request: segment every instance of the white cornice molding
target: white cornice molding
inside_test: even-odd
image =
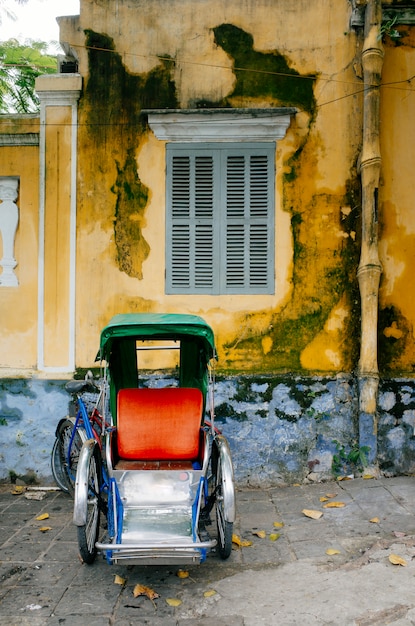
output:
[[[147,115],[149,126],[159,140],[174,142],[254,142],[275,141],[284,138],[292,117],[298,110],[289,106],[280,108],[260,109],[220,109],[179,109],[145,110],[141,112]]]
[[[76,104],[80,97],[82,89],[82,77],[78,74],[71,74],[63,74],[43,75],[36,78],[35,85],[36,92],[42,105],[57,106],[61,105],[63,106]]]

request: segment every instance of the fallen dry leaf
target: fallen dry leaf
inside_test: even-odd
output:
[[[183,601],[177,598],[166,598],[166,602],[169,606],[176,607],[181,605]]]
[[[158,598],[159,594],[153,590],[153,589],[141,584],[136,584],[133,590],[133,594],[135,598],[141,595],[145,595],[147,597],[152,601],[156,598]]]
[[[177,572],[177,576],[182,579],[188,578],[189,576],[189,572],[185,570],[179,569]]]
[[[352,475],[341,476],[337,477],[337,479],[338,481],[353,480],[354,478],[355,477],[351,474]]]
[[[368,480],[376,478],[374,477],[376,476],[369,474],[365,474],[361,477],[365,480]]]
[[[327,502],[329,498],[325,496],[323,496],[319,498],[319,501],[322,502]]]
[[[323,508],[341,508],[345,506],[345,504],[344,502],[340,502],[332,501],[334,502],[329,502],[323,505]]]
[[[302,512],[304,515],[308,517],[316,520],[321,518],[323,515],[324,514],[320,511],[304,509],[303,508]]]
[[[372,523],[379,523],[380,519],[378,517],[374,517],[369,520]]]
[[[329,548],[326,550],[326,554],[330,556],[333,555],[341,554],[342,553],[338,550],[333,548]]]
[[[269,535],[269,539],[272,541],[276,541],[280,536],[280,534],[278,533],[272,533]]]
[[[284,527],[284,523],[282,522],[273,522],[273,526],[276,528],[280,528]]]
[[[14,495],[18,495],[22,494],[25,490],[25,486],[15,485],[11,491],[11,494]]]
[[[406,566],[407,564],[406,560],[398,555],[394,554],[390,554],[389,559],[390,562],[395,565]]]
[[[39,531],[43,533],[48,532],[46,531],[52,530],[52,528],[48,526],[44,526],[40,528],[39,527]]]
[[[215,594],[216,596],[216,591],[214,589],[210,589],[210,590],[205,591],[203,595],[204,595],[205,598],[214,596]]]
[[[248,547],[252,545],[252,541],[246,540],[242,540],[238,535],[234,534],[232,536],[232,543],[239,546],[240,547]]]
[[[329,499],[336,497],[337,493],[328,493],[327,492],[326,497]]]
[[[43,513],[45,514],[42,514],[37,517],[36,518],[37,521],[42,521],[49,518],[49,514],[47,513]]]
[[[264,530],[260,530],[256,531],[252,531],[254,532],[251,534],[258,536],[260,538],[265,538],[266,536],[266,531]]]
[[[119,585],[124,586],[127,580],[118,575],[115,575],[114,580],[114,584],[115,584]]]

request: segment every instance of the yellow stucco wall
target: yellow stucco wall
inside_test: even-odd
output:
[[[286,1],[209,2],[203,11],[190,0],[174,4],[162,1],[118,2],[115,21],[107,3],[82,2],[80,20],[61,20],[61,39],[72,43],[80,61],[79,70],[85,78],[85,91],[80,107],[78,218],[77,268],[83,278],[77,285],[77,365],[91,364],[91,341],[113,314],[126,311],[179,311],[200,314],[212,324],[217,334],[220,362],[227,369],[336,371],[353,367],[353,348],[345,336],[353,307],[350,285],[341,284],[353,279],[344,257],[358,252],[354,223],[357,209],[351,203],[356,176],[355,166],[361,137],[362,84],[352,68],[359,41],[349,26],[349,0]],[[195,107],[198,101],[225,102],[227,107],[291,106],[292,102],[267,94],[265,86],[237,94],[234,67],[238,62],[216,42],[214,28],[227,23],[253,36],[253,54],[259,53],[258,64],[280,53],[301,76],[316,76],[312,110],[299,106],[285,138],[277,143],[275,270],[275,295],[191,296],[165,295],[165,179],[165,143],[156,139],[151,130],[131,120],[131,111],[138,115],[140,108],[158,108],[148,86],[149,77],[163,72],[174,84],[178,108]],[[114,225],[121,220],[117,213],[117,178],[133,154],[140,185],[148,189],[148,199],[144,207],[137,206],[126,219],[139,225],[146,251],[138,245],[131,252],[135,274],[121,270]],[[112,48],[100,70],[93,66],[85,45],[83,30],[87,30],[87,46]],[[114,78],[114,90],[93,78],[93,72],[106,71]],[[124,89],[124,100],[121,104],[117,93]],[[127,98],[138,99],[135,110]],[[166,70],[169,57],[176,63]],[[125,107],[125,116],[115,110]],[[102,99],[108,104],[99,109]]]
[[[403,36],[396,45],[389,41],[385,49],[385,57],[382,81],[384,85],[381,91],[381,140],[382,162],[381,197],[382,202],[380,256],[383,267],[380,295],[381,308],[387,313],[381,318],[380,333],[380,345],[383,350],[382,357],[386,362],[388,369],[406,372],[412,372],[415,366],[415,348],[414,335],[415,313],[414,282],[415,254],[415,194],[414,183],[415,101],[413,82],[407,80],[415,75],[415,28],[399,27]]]
[[[197,313],[213,325],[217,338],[220,368],[231,371],[330,373],[355,370],[360,340],[360,301],[356,274],[360,253],[361,183],[359,173],[364,89],[360,58],[363,41],[362,29],[350,28],[350,0],[256,0],[202,1],[203,8],[192,0],[118,0],[116,14],[111,1],[82,0],[79,18],[60,18],[61,36],[77,57],[83,85],[79,106],[77,156],[75,366],[93,366],[100,330],[115,313],[139,311]],[[284,138],[277,142],[275,193],[275,293],[271,295],[165,295],[165,142],[157,139],[141,114],[142,109],[215,107],[262,108],[297,107]],[[412,373],[415,360],[414,326],[415,310],[411,279],[414,264],[413,153],[415,126],[412,84],[405,81],[415,75],[414,28],[408,27],[398,46],[386,36],[381,105],[381,182],[379,193],[380,255],[383,268],[380,292],[379,345],[381,372]],[[46,133],[45,270],[44,343],[46,367],[62,367],[70,347],[68,264],[72,263],[69,247],[71,135],[70,107],[47,106]],[[36,367],[37,246],[39,153],[36,148],[3,148],[0,152],[1,175],[20,175],[22,183],[19,202],[22,218],[16,239],[20,288],[1,290],[0,314],[4,330],[4,367]],[[298,94],[281,84],[280,61],[312,90],[297,83]]]
[[[1,335],[0,368],[15,369],[36,367],[37,353],[37,281],[38,259],[38,212],[39,190],[39,152],[37,146],[16,146],[1,147],[0,152],[0,177],[19,177],[19,195],[16,203],[19,208],[19,224],[16,234],[14,251],[17,264],[15,271],[19,283],[18,287],[0,287],[0,321]],[[0,116],[0,134],[38,133],[39,129],[39,121],[37,116],[21,116],[17,119],[6,116]],[[0,236],[0,259],[3,255],[2,242]]]

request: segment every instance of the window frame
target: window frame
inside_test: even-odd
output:
[[[275,166],[276,141],[234,142],[166,143],[166,258],[165,289],[167,295],[273,295],[275,291]],[[206,167],[206,177],[200,184],[195,182],[196,160],[212,156],[212,215],[209,219],[209,171]],[[186,231],[188,235],[188,276],[185,271],[186,261],[185,257],[177,264],[174,258],[177,248],[173,248],[176,235],[186,238]],[[206,241],[209,236],[208,220],[211,219],[211,252],[196,247],[195,241],[196,233],[201,231],[204,223]],[[189,168],[187,172],[183,161],[183,171],[174,171],[174,161],[180,158],[189,159]],[[229,158],[233,158],[236,165],[233,172],[234,179],[233,188],[230,195]],[[237,162],[243,160],[243,177],[244,190],[238,199],[240,168]],[[229,259],[234,261],[234,284],[229,284],[230,270]],[[203,284],[203,278],[198,282],[194,279],[199,267],[202,278],[205,270],[207,283]],[[257,246],[263,248],[263,253],[258,256],[250,246],[255,240]],[[238,255],[243,254],[244,271],[238,271]],[[236,207],[235,214],[231,219],[228,204],[233,202]],[[212,285],[208,287],[209,257],[211,264]],[[233,250],[230,256],[230,231],[233,226]],[[265,218],[263,191],[264,175],[266,182]],[[202,264],[196,268],[195,260],[199,250]],[[196,199],[198,189],[203,191],[201,201]],[[177,279],[179,269],[183,269],[182,280]],[[243,285],[239,284],[242,273],[244,277]],[[244,234],[238,241],[238,230]],[[183,243],[183,255],[187,244]],[[238,210],[243,211],[243,215],[238,215]],[[183,268],[178,267],[183,260]],[[253,164],[256,158],[256,170]],[[175,204],[178,209],[175,216]],[[186,207],[189,212],[186,217]]]

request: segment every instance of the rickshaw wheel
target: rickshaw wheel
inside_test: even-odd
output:
[[[90,564],[94,562],[97,552],[95,545],[98,538],[100,519],[100,505],[101,473],[101,460],[97,445],[89,461],[87,479],[88,490],[87,503],[86,523],[82,526],[78,526],[78,541],[80,556],[85,563]]]
[[[233,523],[225,520],[225,514],[228,504],[226,501],[227,493],[224,487],[224,482],[225,478],[223,472],[221,458],[220,454],[215,445],[212,460],[212,467],[215,480],[216,508],[216,517],[218,545],[218,551],[219,555],[222,559],[226,559],[230,556],[232,549],[232,545]]]
[[[58,438],[56,438],[52,449],[51,456],[51,468],[53,477],[58,487],[65,493],[69,493],[68,482],[68,478],[62,460],[60,452],[60,443]]]
[[[71,420],[67,419],[62,421],[57,430],[57,434],[59,458],[60,463],[66,476],[67,490],[73,498],[74,497],[76,473],[79,457],[83,442],[86,438],[84,431],[79,428],[76,431],[71,445],[71,438],[74,424]],[[68,454],[70,444],[70,453]]]

